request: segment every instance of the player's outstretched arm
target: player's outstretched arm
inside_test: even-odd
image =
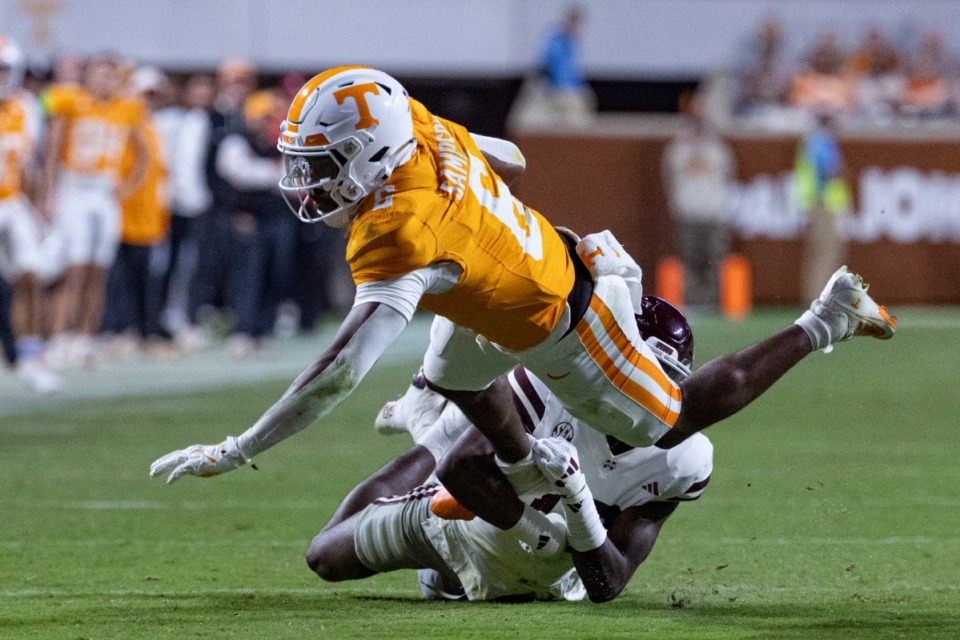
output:
[[[810,339],[801,327],[794,325],[745,350],[725,355],[706,363],[680,384],[683,395],[683,404],[679,419],[671,430],[655,444],[662,448],[671,448],[695,433],[732,415],[748,405],[768,389],[812,350]]]
[[[599,603],[611,601],[622,592],[640,565],[650,554],[664,523],[677,507],[677,503],[663,502],[654,502],[624,510],[609,524],[608,537],[600,547],[586,551],[571,550],[574,563],[592,602]]]
[[[279,400],[263,414],[252,427],[236,438],[231,437],[217,445],[196,445],[169,454],[152,463],[150,474],[154,477],[170,472],[167,482],[172,483],[184,475],[207,477],[218,475],[249,463],[253,457],[305,428],[324,415],[350,394],[387,347],[400,333],[408,322],[404,315],[386,305],[378,303],[363,303],[354,307],[345,319],[330,346],[314,363],[298,376]]]
[[[615,518],[608,533],[601,520],[591,492],[579,463],[577,450],[572,444],[560,438],[554,437],[536,440],[532,446],[534,460],[541,472],[559,488],[568,531],[567,540],[576,567],[592,602],[606,602],[618,597],[638,567],[650,553],[665,519],[673,512],[675,505],[667,503],[644,505],[628,509]]]

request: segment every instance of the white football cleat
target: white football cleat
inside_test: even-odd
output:
[[[406,432],[412,436],[415,442],[419,442],[427,431],[436,423],[448,402],[446,398],[428,388],[422,372],[417,372],[405,394],[396,400],[387,402],[376,416],[374,426],[377,432],[383,435],[393,435]]]
[[[841,266],[831,277],[820,296],[812,302],[810,309],[795,322],[804,329],[811,339],[814,350],[829,348],[836,342],[848,340],[859,335],[885,340],[892,338],[896,330],[896,317],[890,314],[885,306],[879,305],[867,294],[869,285],[865,284],[860,276]]]

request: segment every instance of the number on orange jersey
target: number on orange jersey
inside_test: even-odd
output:
[[[469,172],[469,183],[471,191],[475,194],[482,208],[493,215],[510,230],[522,248],[523,253],[538,261],[543,259],[543,242],[540,227],[532,212],[513,196],[504,182],[489,173],[484,162],[474,155],[470,153]],[[495,195],[493,191],[494,182],[499,196]]]

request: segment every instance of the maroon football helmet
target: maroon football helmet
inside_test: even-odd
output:
[[[641,337],[651,348],[668,375],[676,381],[680,381],[691,375],[694,356],[694,338],[692,330],[682,312],[664,299],[650,295],[644,295],[641,300],[641,315],[635,316]]]

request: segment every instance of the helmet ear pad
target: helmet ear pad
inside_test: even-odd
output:
[[[694,337],[693,332],[683,313],[664,299],[650,295],[646,295],[641,298],[641,314],[635,317],[641,337],[650,346],[661,363],[674,370],[682,377],[689,376],[694,359]]]

